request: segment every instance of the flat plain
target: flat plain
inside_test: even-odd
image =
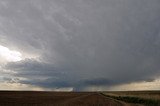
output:
[[[65,92],[39,91],[0,91],[0,106],[160,106],[160,91],[117,91],[99,92]]]
[[[0,106],[141,106],[139,105],[126,103],[112,98],[110,98],[106,96],[101,92],[53,92],[35,91],[0,91]]]

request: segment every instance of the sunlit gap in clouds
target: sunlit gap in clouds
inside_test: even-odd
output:
[[[10,50],[10,49],[1,45],[0,46],[0,57],[2,57],[4,61],[13,62],[21,61],[22,59],[22,54],[19,52],[14,50]]]

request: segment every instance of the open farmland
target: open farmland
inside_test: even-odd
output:
[[[0,94],[0,106],[140,106],[138,105],[130,104],[109,98],[105,96],[100,93],[92,92],[45,92],[27,91],[1,91]]]

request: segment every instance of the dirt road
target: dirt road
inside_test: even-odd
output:
[[[138,105],[130,104],[119,101],[109,98],[108,98],[104,96],[99,93],[95,93],[93,94],[83,95],[72,99],[67,101],[63,103],[64,105],[73,106],[140,106]]]
[[[78,92],[80,93],[72,92],[27,92],[21,91],[23,92],[0,92],[0,106],[139,106],[137,105],[133,105],[125,103],[120,101],[114,100],[110,98],[104,97],[106,96],[99,94],[101,93],[87,92]]]

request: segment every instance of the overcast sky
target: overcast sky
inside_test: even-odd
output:
[[[135,83],[141,89],[160,89],[159,81],[160,75],[160,5],[160,0],[0,0],[0,89],[21,90],[73,90],[77,91],[82,90],[110,90],[114,89],[119,90],[132,90]],[[153,87],[147,87],[150,83]]]

